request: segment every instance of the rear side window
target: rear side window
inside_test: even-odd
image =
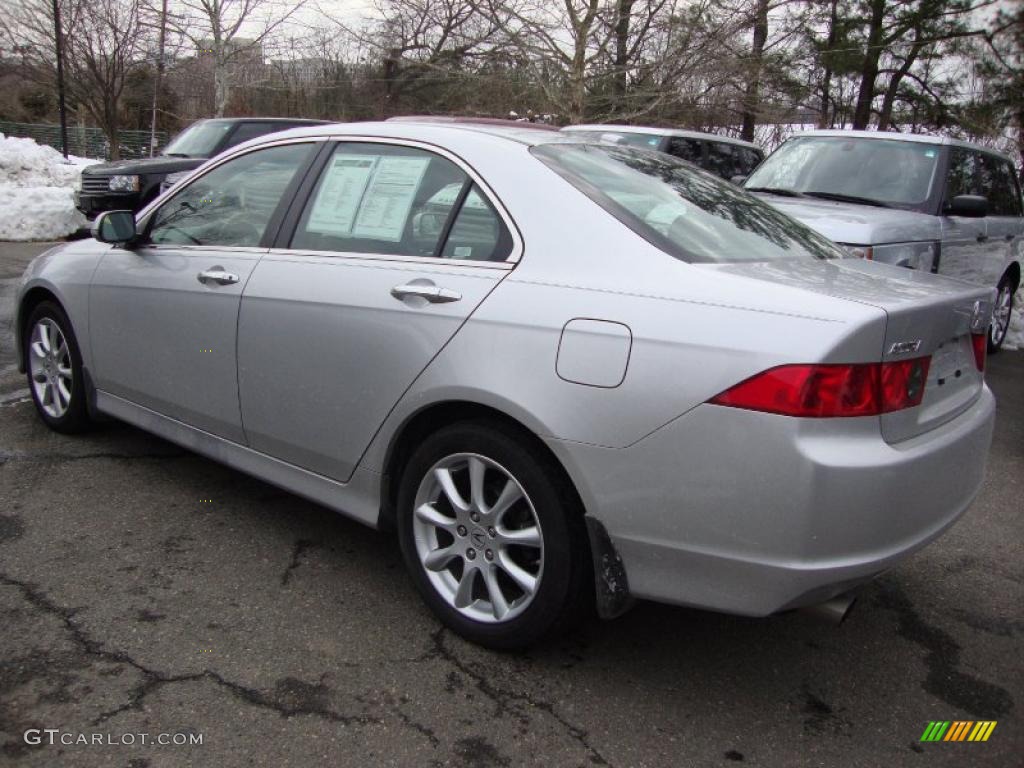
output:
[[[989,215],[1004,216],[1022,216],[1020,195],[1011,164],[1005,160],[992,155],[980,154],[980,161],[981,180],[980,185],[989,201]]]
[[[757,152],[746,147],[724,142],[709,142],[709,151],[707,165],[708,170],[727,180],[739,175],[746,176],[750,174],[762,158]]]
[[[680,137],[671,137],[668,148],[669,153],[683,160],[699,165],[703,165],[703,160],[704,142],[696,139]]]
[[[226,148],[235,146],[250,140],[256,138],[275,132],[288,129],[294,126],[282,123],[271,123],[247,122],[239,125],[229,139]]]
[[[667,154],[606,145],[544,144],[532,148],[532,153],[644,239],[677,258],[690,262],[715,263],[750,261],[768,261],[787,258],[841,258],[845,254],[829,240],[724,180],[716,179]]]
[[[474,185],[464,171],[444,157],[416,148],[381,144],[339,143],[325,166],[299,220],[291,245],[293,249],[322,251],[481,260],[505,260],[511,251],[511,237],[495,210]]]

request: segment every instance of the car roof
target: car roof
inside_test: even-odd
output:
[[[679,129],[648,126],[641,126],[610,124],[579,124],[562,128],[562,132],[588,131],[618,133],[637,133],[689,138],[726,143],[743,146],[764,152],[759,146],[751,142],[733,137],[717,134]]]
[[[407,116],[398,116],[387,118],[387,122],[411,122],[484,125],[502,126],[537,130],[558,131],[557,127],[544,123],[537,123],[524,120],[516,120],[504,118],[439,115],[409,115]]]
[[[206,118],[194,121],[195,123],[206,122],[249,122],[270,123],[277,122],[295,125],[312,125],[331,124],[332,121],[327,120],[300,118],[276,117],[258,117],[252,116],[240,117],[236,116],[234,117],[228,117]]]
[[[551,143],[580,144],[582,139],[560,131],[538,130],[534,127],[524,127],[516,123],[509,125],[502,124],[438,121],[393,121],[389,120],[339,123],[299,127],[260,137],[240,146],[251,146],[289,138],[312,137],[354,136],[372,138],[387,138],[443,142],[447,140],[457,143],[462,139],[472,135],[489,137],[497,143],[510,142],[528,146]]]
[[[825,137],[858,138],[895,141],[939,145],[964,147],[995,155],[1007,160],[1011,158],[993,148],[947,136],[941,136],[930,134],[919,134],[882,131],[834,129],[817,129],[797,132],[790,136],[787,140],[806,137]]]

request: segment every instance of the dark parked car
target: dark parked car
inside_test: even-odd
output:
[[[116,161],[89,166],[83,170],[80,189],[76,194],[76,207],[91,219],[101,212],[109,210],[139,210],[151,201],[161,190],[197,167],[210,158],[229,148],[259,136],[296,127],[320,124],[328,121],[283,118],[217,118],[197,121],[176,136],[160,155],[150,158]]]
[[[576,138],[602,141],[660,151],[692,163],[726,180],[735,181],[750,174],[765,157],[763,150],[755,144],[732,137],[684,130],[641,126],[584,124],[563,127],[561,131],[572,133]]]

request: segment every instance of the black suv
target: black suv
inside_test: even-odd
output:
[[[75,196],[76,207],[90,219],[103,211],[114,210],[127,210],[138,211],[158,195],[162,189],[175,181],[171,176],[180,177],[228,148],[263,135],[296,127],[323,124],[328,121],[283,118],[216,118],[197,121],[176,136],[160,155],[150,158],[103,163],[86,167],[82,172],[80,189]]]

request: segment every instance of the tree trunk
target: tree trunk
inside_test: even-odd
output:
[[[626,95],[628,82],[629,36],[632,10],[636,0],[617,0],[616,11],[615,36],[614,73],[613,89],[616,99],[624,99]]]
[[[853,122],[853,129],[858,130],[866,129],[870,122],[872,105],[875,93],[875,83],[877,78],[886,6],[886,0],[871,0],[870,4],[871,12],[868,41],[861,73],[861,79]]]
[[[893,108],[898,89],[900,84],[915,62],[921,47],[915,42],[903,63],[891,76],[885,92],[881,109],[879,113],[878,126],[878,131],[886,131],[890,129]]]
[[[219,54],[215,54],[214,69],[214,97],[215,117],[223,117],[225,113],[230,95],[230,86],[226,63],[222,59]]]
[[[747,141],[753,141],[757,118],[757,112],[759,105],[760,85],[764,47],[767,41],[768,29],[768,0],[757,0],[753,24],[753,39],[750,59],[751,63],[748,83],[745,91],[741,133],[741,138]]]
[[[835,47],[838,33],[837,27],[838,19],[838,0],[831,0],[829,26],[825,54],[822,58],[824,66],[820,95],[820,102],[818,128],[829,128],[833,124],[830,115],[831,103],[832,51]]]

